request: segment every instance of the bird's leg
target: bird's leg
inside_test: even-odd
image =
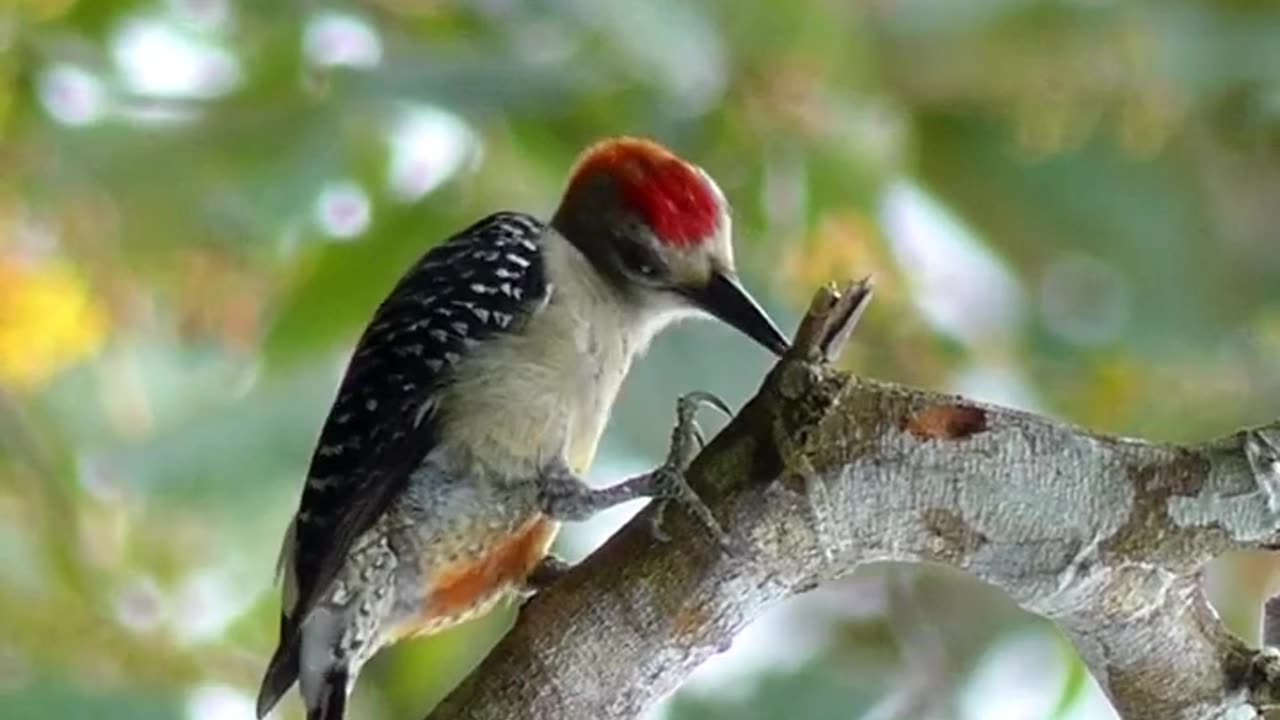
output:
[[[708,530],[723,547],[729,547],[729,538],[706,505],[687,483],[685,472],[705,444],[705,439],[696,421],[696,415],[699,408],[705,405],[721,411],[728,417],[732,417],[732,412],[724,402],[710,392],[697,391],[681,396],[677,401],[676,421],[673,427],[668,455],[664,464],[650,473],[657,476],[653,481],[664,492],[654,495],[656,502],[651,529],[655,538],[665,542],[670,538],[662,528],[663,516],[670,501],[674,500],[683,504]]]
[[[566,469],[545,473],[540,479],[542,510],[549,516],[559,520],[584,520],[607,508],[638,498],[651,498],[660,503],[654,516],[653,534],[661,541],[668,537],[660,525],[665,504],[674,500],[685,506],[707,529],[722,547],[730,547],[729,538],[707,506],[687,483],[684,473],[703,445],[703,436],[696,422],[696,412],[704,405],[713,407],[731,415],[729,407],[711,393],[698,391],[681,396],[677,402],[677,416],[668,457],[662,465],[652,471],[604,488],[592,488]]]

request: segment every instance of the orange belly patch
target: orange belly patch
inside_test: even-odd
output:
[[[403,635],[413,635],[437,631],[487,609],[499,597],[499,593],[513,585],[521,583],[546,555],[559,525],[545,516],[538,515],[517,528],[512,534],[499,539],[482,555],[457,562],[440,570],[433,575],[426,589],[421,613],[409,627],[403,628]]]

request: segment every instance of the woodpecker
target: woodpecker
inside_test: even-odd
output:
[[[561,521],[585,519],[604,508],[639,497],[680,501],[722,541],[724,533],[682,477],[696,447],[693,415],[699,404],[723,405],[703,392],[680,398],[671,454],[659,469],[609,487],[594,489],[582,481],[630,364],[660,330],[685,316],[710,315],[737,329],[777,355],[788,349],[787,340],[740,283],[735,274],[728,203],[708,173],[651,140],[624,137],[604,140],[583,152],[549,223],[520,212],[493,213],[426,252],[395,285],[358,341],[314,451],[298,509],[286,533],[279,564],[284,583],[279,642],[263,679],[256,712],[262,719],[297,680],[309,720],[340,720],[360,668],[378,649],[404,638],[436,632],[488,611],[502,599],[525,593],[564,566],[547,552]]]

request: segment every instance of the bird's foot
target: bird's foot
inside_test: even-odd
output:
[[[676,422],[673,429],[669,453],[665,463],[650,473],[655,505],[651,529],[655,538],[664,542],[670,539],[662,527],[666,506],[672,501],[680,502],[707,529],[721,547],[730,552],[734,551],[733,543],[707,506],[688,483],[685,474],[689,466],[705,444],[705,438],[696,420],[697,411],[704,406],[713,407],[731,418],[732,412],[724,402],[710,392],[697,391],[681,396],[677,402]]]

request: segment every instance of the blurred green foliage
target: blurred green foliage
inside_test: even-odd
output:
[[[778,317],[793,319],[817,282],[874,272],[879,296],[846,362],[858,372],[1019,405],[1113,432],[1195,440],[1275,416],[1280,395],[1280,7],[1267,0],[863,0],[859,2],[376,0],[355,3],[212,0],[6,0],[0,21],[0,718],[244,718],[275,631],[274,552],[347,351],[369,313],[407,263],[450,232],[499,207],[548,212],[577,150],[605,134],[652,134],[709,169],[734,203],[739,264]],[[999,652],[1062,655],[1062,640],[988,589],[935,569],[872,570],[784,609],[672,701],[671,718],[1106,717],[1105,705],[1071,653],[1029,691]],[[700,386],[741,401],[755,388],[769,360],[726,331],[682,329],[663,339],[630,379],[594,474],[608,477],[659,458],[675,392]],[[357,717],[416,718],[464,674],[511,621],[510,610],[377,658],[356,694]],[[1209,585],[1233,628],[1252,634],[1258,600],[1273,585],[1274,561],[1250,555],[1215,565]],[[605,529],[566,533],[566,549],[584,553]],[[1050,644],[1029,649],[1015,639],[1028,632]]]

